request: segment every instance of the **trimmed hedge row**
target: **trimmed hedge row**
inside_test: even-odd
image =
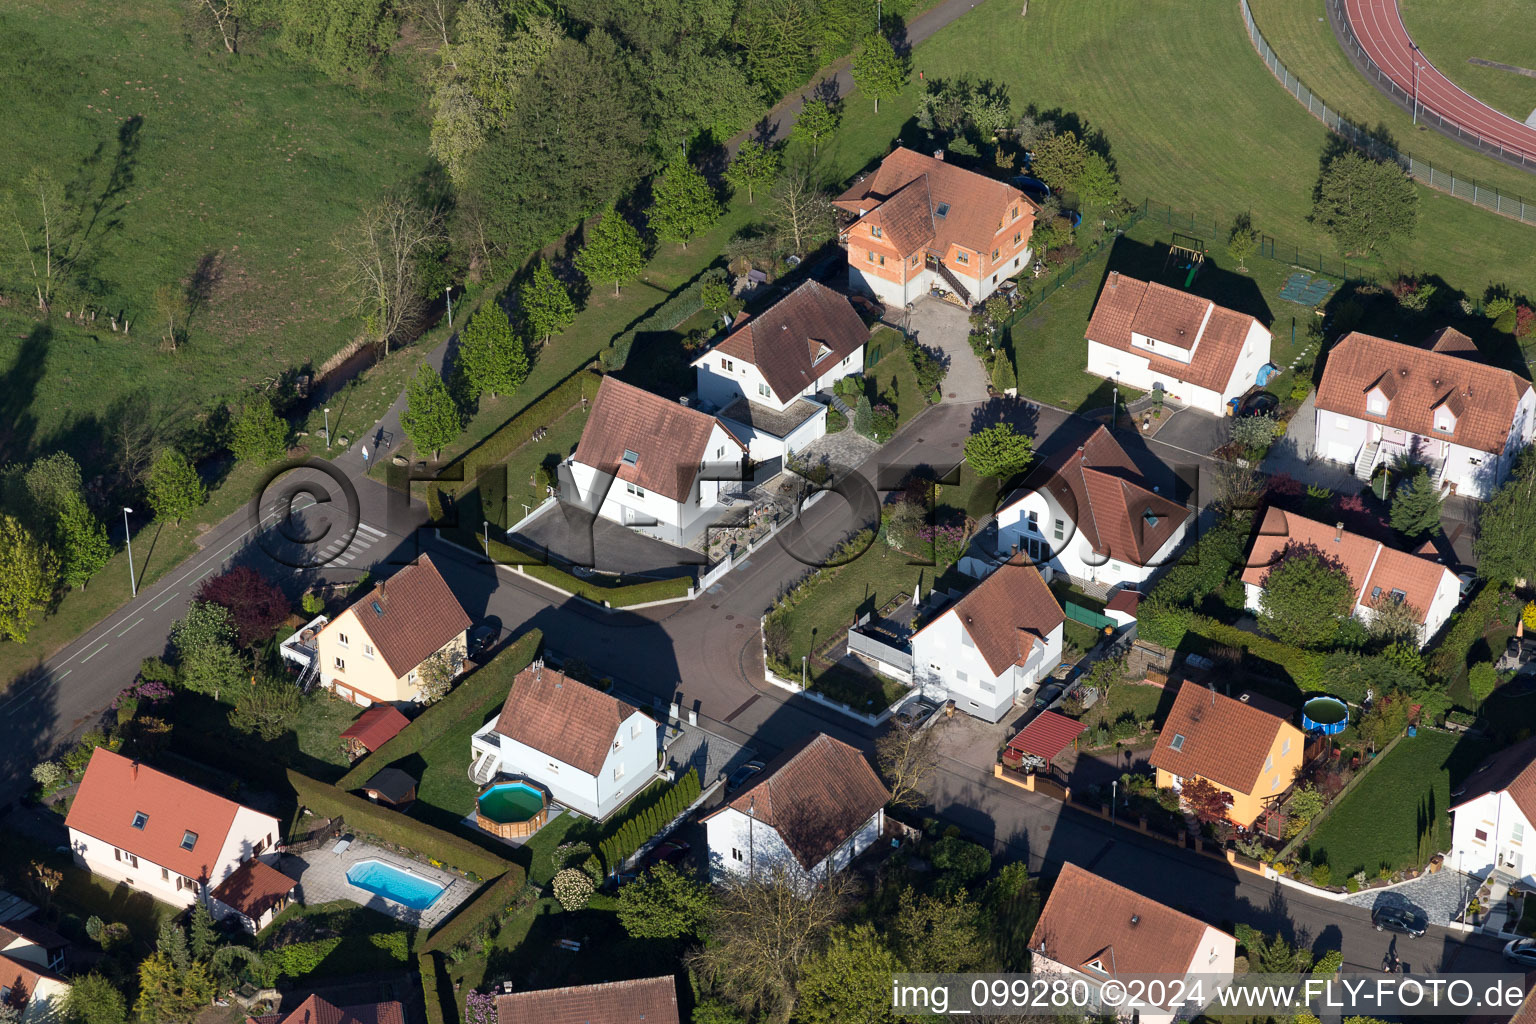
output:
[[[451,462],[450,466],[464,465],[464,480],[457,488],[457,493],[462,495],[478,485],[477,474],[504,461],[518,448],[531,439],[536,430],[557,420],[585,397],[590,402],[595,397],[602,375],[583,368],[566,377],[517,413],[495,432]],[[446,468],[440,475],[445,477],[451,475]]]
[[[264,963],[281,975],[292,978],[301,978],[320,973],[325,975],[362,973],[389,970],[394,963],[405,963],[409,958],[410,935],[405,930],[333,937],[305,942],[291,943],[265,950],[261,955]]]
[[[641,333],[671,331],[703,309],[701,279],[697,279],[666,300],[649,316],[613,339],[609,348],[603,351],[600,357],[603,367],[610,372],[623,369],[626,364],[636,337]]]
[[[505,698],[515,676],[532,662],[542,644],[542,632],[532,628],[499,653],[489,662],[469,674],[442,699],[424,710],[398,734],[352,767],[337,783],[339,790],[348,791],[359,787],[384,767],[421,750],[462,723],[467,717],[477,714],[484,715],[492,704],[500,704]]]
[[[328,784],[320,782],[290,769],[286,774],[299,804],[319,815],[344,818],[349,828],[376,836],[478,878],[495,878],[508,873],[522,874],[522,870],[465,838],[446,832]]]
[[[1476,596],[1460,611],[1455,614],[1441,641],[1435,648],[1429,659],[1430,668],[1440,675],[1455,676],[1466,664],[1472,646],[1479,640],[1498,611],[1505,594],[1498,585],[1485,584]]]
[[[526,883],[526,875],[520,866],[509,864],[505,872],[470,901],[461,906],[455,914],[435,930],[421,947],[422,955],[445,951],[469,938],[484,924],[511,904]]]
[[[690,768],[687,773],[645,806],[635,808],[634,812],[618,823],[613,833],[599,844],[599,855],[608,872],[618,871],[624,862],[637,850],[686,809],[701,793],[701,785],[696,769]]]
[[[417,958],[418,971],[420,975],[428,1024],[449,1024],[450,1020],[457,1024],[457,1006],[452,1007],[454,1011],[451,1019],[445,1011],[439,981],[440,970],[437,955],[423,951]]]
[[[520,547],[491,539],[489,557],[498,563],[521,566],[523,573],[573,595],[602,605],[605,601],[612,607],[627,607],[652,601],[673,600],[687,596],[694,582],[689,575],[662,579],[644,579],[640,582],[624,583],[622,576],[597,575],[581,578],[540,560],[537,556]],[[480,547],[480,538],[476,536],[476,549]]]
[[[1321,691],[1328,689],[1327,653],[1306,651],[1272,639],[1254,634],[1199,614],[1190,614],[1188,630],[1213,646],[1229,646],[1243,648],[1250,656],[1268,661],[1288,673],[1292,682],[1303,692]]]

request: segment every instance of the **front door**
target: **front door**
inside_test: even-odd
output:
[[[1522,853],[1507,850],[1501,853],[1501,868],[1517,878],[1522,877]]]

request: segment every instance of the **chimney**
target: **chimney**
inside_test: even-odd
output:
[[[1342,521],[1336,522],[1336,530],[1335,543],[1340,543],[1342,540],[1342,534],[1344,531],[1344,525]]]
[[[1113,289],[1117,287],[1120,274],[1120,271],[1111,271],[1107,278],[1106,288]]]
[[[934,158],[939,161],[944,161],[945,157],[945,150],[941,149],[934,150]]]

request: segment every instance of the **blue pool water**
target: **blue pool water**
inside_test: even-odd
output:
[[[376,860],[359,861],[348,869],[346,876],[349,882],[356,886],[412,909],[423,910],[431,906],[448,887],[439,883]]]

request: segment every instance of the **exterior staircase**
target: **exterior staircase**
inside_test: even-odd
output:
[[[1364,445],[1354,464],[1354,476],[1361,481],[1369,483],[1382,444],[1378,441]]]
[[[965,305],[970,306],[970,297],[968,291],[957,278],[942,261],[936,261],[935,266],[939,275],[948,285],[951,291],[962,300]]]
[[[482,755],[470,766],[469,773],[470,780],[478,786],[483,786],[489,783],[495,775],[499,762],[499,758],[487,753]]]
[[[839,396],[835,392],[827,391],[826,393],[830,401],[830,406],[841,414],[851,423],[854,416],[854,410]]]

